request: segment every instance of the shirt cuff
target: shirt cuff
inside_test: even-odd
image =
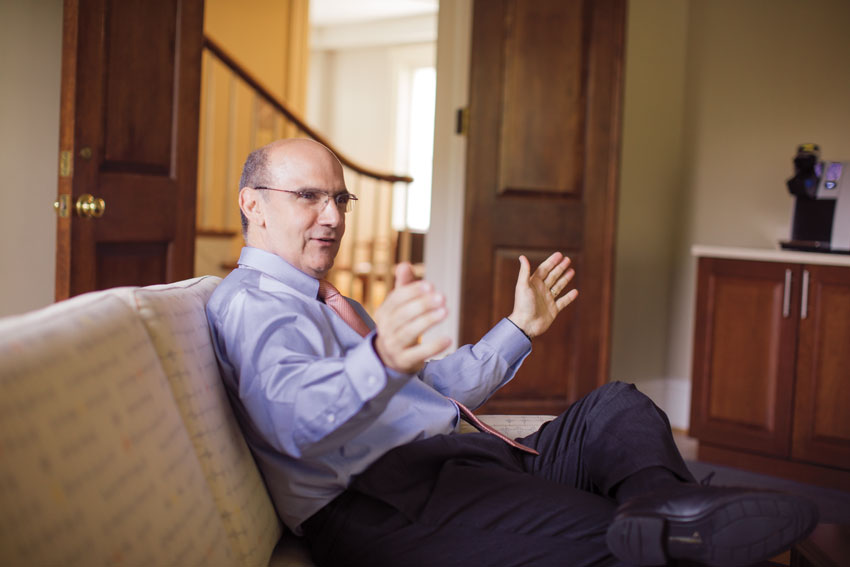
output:
[[[527,333],[514,322],[508,318],[506,318],[507,321],[514,325],[517,329],[521,331],[526,338],[527,338],[530,343],[532,339],[531,337],[527,335]]]
[[[509,366],[513,366],[526,357],[531,352],[531,341],[526,334],[507,318],[503,318],[482,338],[482,342],[485,342],[497,349],[501,356],[505,359]]]

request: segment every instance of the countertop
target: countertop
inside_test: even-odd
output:
[[[691,249],[692,255],[696,257],[706,257],[774,262],[781,262],[843,266],[850,266],[850,254],[839,254],[815,252],[809,252],[786,250],[779,248],[774,249],[764,248],[751,248],[720,246],[694,245]]]

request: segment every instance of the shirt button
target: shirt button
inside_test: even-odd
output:
[[[374,386],[376,385],[378,380],[376,376],[372,375],[370,376],[369,376],[367,380],[367,384],[370,386]]]
[[[333,414],[329,414],[326,419],[328,423],[334,423],[335,421],[335,415]]]

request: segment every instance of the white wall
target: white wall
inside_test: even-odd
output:
[[[389,50],[383,47],[361,47],[341,52],[334,51],[325,54],[323,74],[327,82],[322,89],[322,105],[326,110],[326,115],[315,122],[319,128],[343,154],[356,161],[377,169],[387,171],[392,167],[394,146],[392,136],[395,125],[393,113],[388,110],[393,108]],[[311,78],[314,73],[311,65]]]
[[[22,312],[51,303],[54,297],[56,220],[52,205],[57,194],[60,73],[61,63],[62,0],[3,0],[0,4],[0,185],[0,266],[0,316]]]
[[[845,0],[746,0],[691,0],[688,18],[685,130],[686,175],[682,188],[686,195],[681,212],[684,220],[675,241],[680,244],[676,256],[668,346],[667,378],[674,384],[690,383],[695,263],[688,250],[694,244],[776,248],[778,240],[789,236],[793,202],[784,184],[793,172],[792,159],[798,144],[811,141],[820,144],[824,159],[850,160],[850,33],[846,32],[850,16],[850,3]]]
[[[372,22],[341,24],[312,29],[311,34],[311,57],[308,80],[307,121],[330,139],[340,152],[353,160],[382,171],[393,171],[395,158],[394,136],[396,131],[395,111],[396,101],[395,79],[400,65],[406,60],[428,58],[433,62],[436,33],[436,16],[431,15]]]
[[[625,78],[617,232],[611,363],[611,378],[635,383],[659,405],[666,408],[671,419],[681,427],[687,411],[676,411],[677,405],[669,403],[666,377],[668,320],[673,306],[670,301],[675,251],[676,217],[682,206],[685,150],[683,140],[688,3],[677,0],[636,0],[631,3],[627,20]]]
[[[445,294],[449,313],[447,319],[433,330],[428,336],[449,336],[456,348],[458,344],[460,318],[459,313],[462,260],[466,151],[466,137],[455,133],[457,109],[465,107],[468,101],[468,87],[471,40],[472,0],[454,0],[440,2],[437,47],[437,75],[432,190],[431,218],[429,231],[426,235],[424,257],[427,278]]]

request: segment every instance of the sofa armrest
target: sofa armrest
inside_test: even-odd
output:
[[[227,542],[227,531],[221,520],[155,350],[145,328],[127,304],[128,288],[117,288],[77,296],[35,311],[0,320],[0,535],[0,565],[234,565],[238,561]]]
[[[482,421],[500,431],[510,438],[515,438],[524,437],[538,430],[543,423],[550,421],[556,416],[546,415],[500,415],[482,415],[478,416]],[[462,434],[476,431],[474,427],[462,420],[459,430]]]

